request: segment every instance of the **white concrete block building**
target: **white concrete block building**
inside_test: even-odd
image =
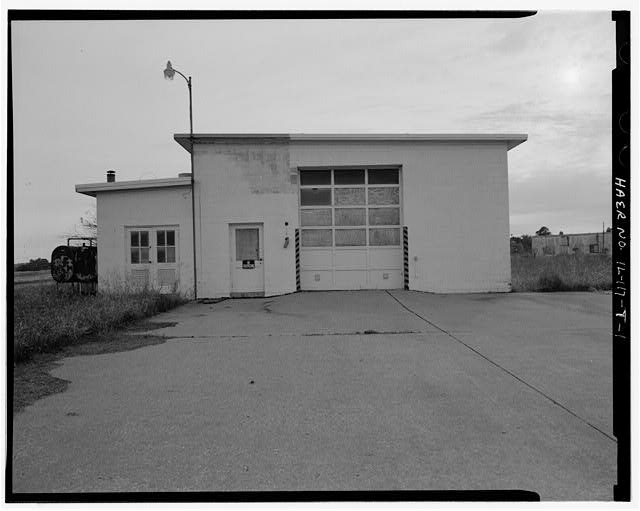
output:
[[[510,290],[508,174],[507,152],[527,139],[523,134],[452,135],[448,134],[417,135],[197,134],[193,139],[195,214],[192,219],[190,174],[168,179],[78,184],[75,191],[97,198],[98,242],[98,286],[130,283],[193,294],[193,223],[194,219],[198,297],[269,296],[304,290],[392,289],[401,288],[440,293],[505,292]],[[192,150],[189,135],[178,134],[173,138],[188,151]]]

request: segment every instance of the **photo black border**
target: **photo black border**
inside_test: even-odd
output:
[[[14,227],[13,108],[11,23],[21,21],[164,20],[194,20],[347,19],[426,19],[519,18],[535,15],[537,11],[508,10],[317,10],[311,11],[289,10],[67,10],[9,10],[7,14],[8,23],[7,94],[7,232],[6,286],[7,298],[7,423],[5,482],[5,499],[7,503],[56,503],[205,502],[318,502],[463,501],[537,501],[541,498],[534,491],[514,490],[330,491],[182,492],[42,493],[14,493],[12,484],[13,428],[13,291]],[[616,67],[612,72],[612,246],[614,288],[612,292],[613,430],[618,442],[617,464],[618,478],[613,491],[615,501],[630,501],[631,444],[630,395],[631,374],[630,355],[631,330],[630,325],[631,264],[630,255],[630,49],[630,11],[612,11],[612,19],[616,25]],[[621,199],[625,199],[623,214],[619,215]]]

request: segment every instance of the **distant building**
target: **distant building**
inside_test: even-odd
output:
[[[537,236],[532,236],[532,253],[534,256],[567,254],[579,253],[586,254],[607,254],[611,253],[611,243],[612,241],[611,232],[600,232],[597,233],[561,234],[557,235]]]

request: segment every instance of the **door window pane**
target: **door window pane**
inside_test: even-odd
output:
[[[168,263],[172,263],[176,262],[176,251],[175,247],[167,247],[166,252],[166,262]]]
[[[328,208],[323,209],[305,209],[301,210],[301,226],[323,226],[332,225],[332,210]]]
[[[140,251],[140,263],[149,263],[149,248],[141,248]]]
[[[143,247],[149,247],[149,235],[148,231],[141,231],[140,234],[140,246]]]
[[[361,205],[365,204],[365,188],[335,188],[334,191],[335,201],[334,199],[335,205]]]
[[[259,230],[256,228],[245,228],[241,229],[236,229],[236,261],[249,260],[254,260],[259,258]]]
[[[400,212],[399,208],[369,208],[369,225],[400,225]]]
[[[157,261],[158,263],[162,263],[167,262],[166,259],[166,248],[164,247],[158,247],[157,250]]]
[[[355,169],[351,170],[336,170],[334,173],[334,182],[336,185],[365,184],[365,173],[364,169],[361,170]]]
[[[398,169],[386,169],[384,170],[368,170],[368,184],[399,184],[399,174]]]
[[[368,189],[368,203],[372,205],[386,205],[399,204],[399,188],[395,187],[391,187],[379,188],[374,187]]]
[[[366,229],[336,229],[335,232],[336,246],[366,246]]]
[[[395,246],[400,245],[400,228],[373,228],[369,230],[369,246]]]
[[[133,264],[137,264],[140,262],[139,253],[139,248],[132,248],[131,251],[131,263]]]
[[[165,244],[165,231],[161,230],[159,231],[157,231],[157,245],[160,246],[164,246]]]
[[[331,185],[331,170],[300,170],[300,183],[302,186],[313,185]]]
[[[175,231],[173,230],[169,230],[171,231],[166,231],[166,242],[168,246],[175,246]]]
[[[130,233],[131,237],[131,245],[132,247],[137,246],[139,246],[139,232],[135,231],[133,231]]]
[[[355,226],[366,225],[365,208],[335,208],[335,225],[340,226]]]
[[[331,205],[331,188],[321,189],[301,189],[301,206],[326,205]]]
[[[332,236],[332,229],[302,229],[301,236],[301,244],[305,247],[329,247],[333,245]]]

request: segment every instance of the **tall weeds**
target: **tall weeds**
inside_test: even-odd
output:
[[[53,284],[16,287],[14,293],[14,362],[26,362],[36,353],[50,351],[76,342],[87,334],[101,333],[122,327],[132,322],[170,309],[185,302],[185,298],[176,294],[162,294],[154,290],[130,291],[124,290],[104,292],[94,295],[76,295],[66,286],[57,287]]]
[[[570,255],[542,256],[536,257],[516,255],[512,255],[511,259],[512,271],[512,291],[571,291],[610,290],[612,286],[612,260],[610,255],[596,255],[572,254]]]

